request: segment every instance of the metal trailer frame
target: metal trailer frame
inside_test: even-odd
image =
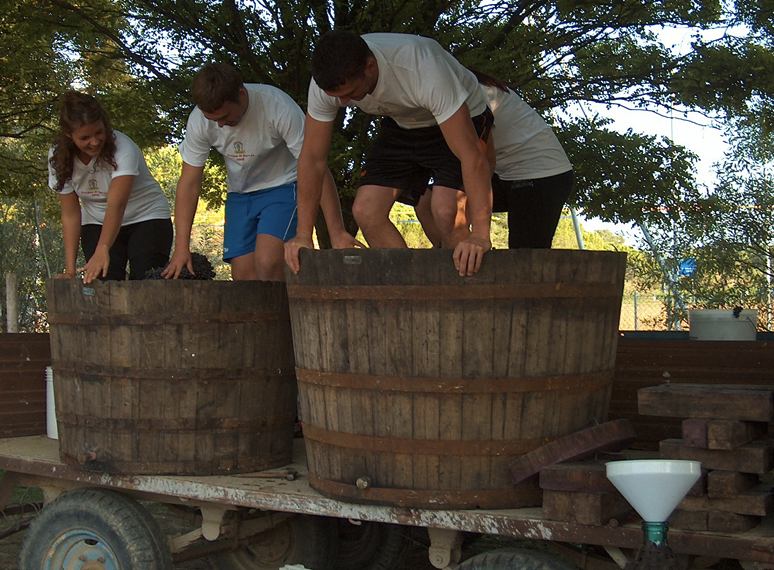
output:
[[[0,439],[0,468],[7,472],[0,482],[0,510],[6,507],[16,485],[40,487],[47,503],[65,491],[83,486],[116,490],[144,500],[195,507],[201,511],[202,527],[169,540],[171,551],[181,559],[191,559],[225,547],[206,549],[186,555],[201,538],[214,541],[223,536],[227,511],[252,509],[273,514],[249,521],[236,532],[239,538],[249,537],[287,519],[287,514],[302,514],[423,527],[428,530],[430,538],[430,563],[437,568],[451,568],[458,560],[461,531],[555,543],[602,546],[619,565],[626,560],[625,549],[637,550],[642,543],[642,531],[638,522],[619,525],[589,526],[545,519],[541,508],[526,508],[495,510],[435,510],[349,503],[323,496],[309,486],[302,442],[298,440],[293,464],[284,469],[247,474],[208,476],[119,475],[85,471],[62,463],[59,458],[57,442],[42,435]],[[675,553],[696,556],[703,560],[720,559],[736,559],[747,569],[774,568],[774,517],[766,517],[761,525],[749,531],[739,534],[669,530],[669,545]],[[584,568],[600,567],[575,559],[575,563]]]

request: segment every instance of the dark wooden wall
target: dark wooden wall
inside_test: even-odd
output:
[[[49,338],[48,334],[19,333],[0,334],[0,437],[44,434],[46,430],[46,395],[45,368],[51,364]]]
[[[615,378],[609,414],[609,418],[628,418],[633,422],[638,436],[635,446],[644,449],[656,449],[658,440],[680,437],[680,419],[640,416],[637,412],[637,389],[667,382],[717,384],[761,384],[774,386],[774,335],[760,335],[757,342],[733,342],[689,341],[686,336],[663,334],[639,335],[624,332],[619,339]],[[41,434],[45,433],[45,367],[50,365],[49,335],[45,334],[0,334],[0,437]]]
[[[616,370],[609,415],[610,419],[627,418],[633,422],[638,438],[635,447],[646,449],[657,449],[657,442],[663,439],[681,437],[681,419],[641,416],[637,412],[637,389],[667,383],[738,384],[754,384],[774,386],[774,338],[770,335],[759,335],[759,341],[692,341],[670,334],[643,336],[624,332],[619,341],[617,353]]]

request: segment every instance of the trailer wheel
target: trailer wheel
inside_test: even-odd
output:
[[[550,554],[523,548],[504,548],[480,554],[466,560],[456,567],[456,570],[509,570],[518,568],[520,570],[577,570],[577,567]]]
[[[409,543],[403,528],[399,525],[364,521],[356,525],[351,523],[344,519],[338,519],[339,553],[335,564],[336,570],[393,570],[399,567],[407,550]]]
[[[218,553],[210,556],[210,564],[214,570],[276,570],[285,565],[299,564],[313,570],[339,570],[335,565],[335,559],[338,549],[338,542],[336,532],[336,522],[328,518],[308,515],[298,515],[257,536],[255,540],[248,545],[235,550]]]
[[[98,489],[79,489],[62,494],[45,508],[31,523],[23,542],[19,558],[19,567],[23,569],[52,568],[67,570],[114,568],[121,569],[172,570],[171,555],[158,524],[144,508],[134,500],[116,492]]]

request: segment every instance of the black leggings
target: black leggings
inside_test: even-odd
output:
[[[545,178],[531,180],[505,181],[495,175],[492,180],[493,196],[493,212],[508,212],[508,225],[509,231],[508,244],[509,248],[550,248],[563,208],[573,190],[574,178],[573,170],[568,172]]]
[[[110,260],[108,273],[104,280],[125,280],[127,261],[130,268],[129,279],[135,280],[142,279],[148,270],[166,266],[169,260],[169,256],[173,238],[173,231],[171,219],[155,219],[128,225],[122,226],[114,243],[109,252]],[[86,224],[81,226],[81,246],[86,262],[93,256],[102,230],[102,224]]]

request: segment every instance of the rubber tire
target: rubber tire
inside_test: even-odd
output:
[[[214,570],[276,570],[285,565],[298,564],[314,570],[338,570],[334,563],[338,550],[337,524],[334,519],[309,515],[298,515],[259,535],[253,543],[238,549],[219,553],[210,556],[209,563]],[[281,543],[287,540],[287,546],[282,553],[273,552],[266,545]]]
[[[410,543],[406,535],[404,528],[399,525],[364,521],[357,525],[351,523],[344,519],[338,519],[339,553],[337,557],[335,566],[336,570],[396,570],[402,563]]]
[[[92,534],[101,540],[102,547],[111,551],[119,570],[172,570],[171,554],[162,531],[157,523],[144,507],[128,496],[112,491],[100,489],[77,489],[63,494],[44,508],[31,524],[25,536],[19,556],[19,570],[37,570],[45,567],[46,558],[57,540],[74,531],[81,530]],[[52,553],[64,554],[64,550],[54,548]]]
[[[457,566],[455,570],[575,570],[579,570],[575,566],[547,553],[524,548],[505,548],[483,553],[466,560]]]

